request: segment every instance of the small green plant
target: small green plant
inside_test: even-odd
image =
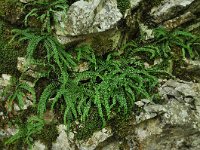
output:
[[[135,57],[139,56],[143,61],[147,61],[148,63],[153,64],[155,60],[159,60],[160,58],[161,62],[155,65],[158,67],[160,67],[165,70],[171,73],[172,71],[173,62],[179,60],[179,61],[183,61],[187,58],[196,59],[194,58],[199,56],[199,55],[197,51],[192,48],[196,45],[197,45],[199,37],[185,31],[177,30],[172,31],[170,32],[163,28],[158,28],[154,30],[155,36],[155,38],[149,42],[147,43],[138,42],[132,41],[127,43],[123,46],[121,50],[124,52],[127,57]]]
[[[13,38],[19,38],[19,41],[28,41],[27,52],[26,56],[27,60],[33,61],[38,59],[39,57],[41,60],[45,60],[42,62],[50,65],[55,72],[59,77],[59,79],[63,80],[67,83],[68,73],[67,71],[71,68],[75,67],[76,65],[71,55],[67,52],[66,52],[64,48],[52,35],[48,34],[41,34],[34,31],[29,30],[29,29],[24,30],[20,30],[16,29],[12,32],[15,33],[15,34]],[[38,55],[36,59],[34,56],[35,52],[37,54],[39,50],[39,46],[42,45],[42,49],[46,55],[44,58],[40,58]]]
[[[27,121],[26,124],[21,125],[21,126],[16,134],[10,138],[4,143],[9,145],[17,141],[18,140],[22,140],[23,142],[24,143],[29,145],[30,148],[33,143],[33,141],[32,136],[36,134],[39,134],[42,130],[45,124],[44,120],[39,118],[40,117],[35,116],[31,116]]]
[[[154,38],[155,44],[159,45],[161,50],[162,50],[164,55],[161,56],[168,57],[169,53],[176,52],[173,50],[178,49],[175,47],[178,47],[181,51],[183,60],[184,59],[186,58],[186,53],[188,53],[188,55],[192,60],[196,56],[195,53],[197,54],[198,53],[194,51],[192,47],[195,42],[199,39],[199,37],[190,33],[186,31],[176,29],[176,30],[170,32],[163,28],[158,28],[154,30],[155,34],[155,40]]]
[[[26,26],[28,25],[29,19],[30,17],[34,17],[42,23],[42,32],[46,31],[47,32],[49,33],[53,30],[51,29],[52,23],[52,19],[55,22],[57,22],[57,20],[55,16],[53,15],[57,12],[62,11],[67,12],[68,7],[67,0],[52,0],[50,1],[46,1],[48,2],[42,1],[32,1],[24,6],[26,7],[24,8],[33,8],[26,16],[24,21]]]
[[[7,86],[4,90],[3,94],[2,94],[8,105],[8,110],[12,110],[12,106],[14,102],[18,102],[17,103],[20,109],[22,109],[24,105],[25,100],[27,96],[27,93],[31,94],[33,103],[35,104],[36,100],[36,94],[34,88],[27,83],[25,82],[23,82],[14,78],[13,78],[11,83],[8,87]],[[9,91],[13,91],[13,93],[12,93]]]

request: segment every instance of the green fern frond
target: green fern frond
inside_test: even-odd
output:
[[[52,31],[51,27],[52,25],[52,21],[50,20],[56,21],[54,14],[55,13],[59,11],[62,11],[67,12],[68,8],[68,6],[67,1],[63,0],[55,0],[48,2],[32,1],[25,5],[24,9],[25,9],[30,12],[25,16],[24,22],[26,26],[28,25],[30,17],[34,17],[33,16],[39,21],[42,23],[42,27],[41,30],[42,32],[46,32],[51,33]],[[29,8],[32,8],[32,10],[29,10]]]
[[[43,117],[44,113],[46,109],[46,105],[49,99],[49,97],[50,99],[52,95],[53,97],[54,92],[57,87],[58,86],[54,83],[51,83],[48,85],[47,86],[42,93],[42,95],[40,97],[38,105],[38,115],[41,117]]]

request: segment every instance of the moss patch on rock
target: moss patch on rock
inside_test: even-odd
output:
[[[48,149],[51,149],[52,148],[52,144],[55,140],[56,141],[57,138],[59,134],[58,133],[56,126],[56,124],[52,124],[54,123],[50,124],[46,124],[40,134],[36,135],[35,139],[38,140],[39,140],[46,145]]]
[[[102,128],[102,124],[103,124],[101,119],[98,114],[98,112],[94,110],[85,122],[81,128],[78,128],[77,132],[76,137],[78,140],[84,140],[90,138],[94,132],[100,130]]]
[[[9,22],[13,24],[18,24],[19,21],[22,20],[21,17],[23,13],[23,4],[18,1],[20,0],[0,0],[0,17]]]
[[[1,55],[0,60],[0,74],[2,74],[4,73],[13,75],[18,76],[19,74],[19,70],[18,72],[16,65],[17,67],[17,58],[25,55],[25,48],[24,46],[19,44],[18,41],[15,40],[11,42],[10,41],[12,37],[11,30],[13,29],[10,27],[2,21],[1,22],[1,31],[2,31],[0,34],[1,34],[0,41],[0,51]]]
[[[117,0],[117,5],[119,10],[120,10],[123,15],[129,7],[130,9],[130,0]]]

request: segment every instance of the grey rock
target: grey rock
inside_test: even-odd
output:
[[[144,106],[145,112],[141,112],[140,115],[136,115],[136,120],[141,120],[136,122],[134,130],[136,135],[129,135],[129,139],[127,142],[133,141],[137,143],[137,145],[142,145],[142,149],[147,150],[152,150],[171,149],[176,150],[180,149],[187,150],[187,149],[191,150],[195,150],[199,149],[200,145],[200,106],[200,84],[198,83],[187,82],[180,80],[169,80],[159,88],[160,94],[165,98],[169,93],[172,97],[166,99],[165,103],[160,105],[156,104],[153,105],[151,104]],[[130,148],[134,149],[133,147]]]
[[[122,15],[117,7],[117,1],[115,0],[106,0],[108,1],[102,0],[97,0],[85,1],[81,0],[72,4],[69,9],[66,15],[62,12],[55,14],[56,17],[59,22],[60,23],[55,26],[56,30],[56,34],[59,35],[70,35],[74,36],[92,33],[96,33],[105,31],[113,28],[116,24],[122,17]]]
[[[191,4],[194,0],[164,0],[159,6],[152,8],[151,13],[151,14],[155,19],[156,22],[159,23],[165,20],[167,20],[171,18],[172,17],[173,17],[179,12],[184,9]]]
[[[67,132],[67,127],[64,125],[60,125],[56,128],[58,128],[59,136],[57,138],[55,143],[53,143],[52,148],[52,150],[75,150],[75,146],[77,146],[73,143],[74,137],[74,135],[71,131],[68,135]]]
[[[77,145],[80,150],[93,150],[101,143],[113,135],[113,133],[111,129],[112,128],[106,127],[108,128],[104,128],[100,131],[96,131],[98,132],[93,133],[92,137],[85,141],[79,141],[78,140]]]
[[[32,149],[33,150],[46,150],[47,148],[44,144],[39,141],[35,141],[37,142],[34,142]]]

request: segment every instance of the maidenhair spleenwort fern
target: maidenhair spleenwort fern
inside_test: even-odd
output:
[[[49,33],[52,32],[51,25],[52,27],[52,20],[55,22],[53,23],[58,22],[58,21],[55,16],[55,12],[56,13],[60,11],[64,11],[62,12],[66,13],[68,8],[67,0],[54,0],[50,1],[46,1],[48,2],[42,1],[32,1],[25,5],[25,8],[32,8],[29,13],[25,16],[25,20],[24,20],[26,27],[27,25],[30,17],[34,17],[39,21],[42,23],[42,32],[46,32],[45,31]]]
[[[25,101],[27,97],[27,94],[31,94],[32,100],[33,104],[36,104],[36,94],[34,88],[27,83],[25,82],[23,82],[19,80],[17,80],[13,78],[12,80],[12,84],[6,88],[4,89],[3,96],[4,98],[7,102],[8,106],[8,110],[11,110],[13,105],[13,103],[17,103],[20,109],[22,109],[24,106]],[[14,93],[10,93],[10,90],[14,91],[12,92]]]
[[[55,71],[55,70],[58,66],[59,69],[60,70],[55,72],[59,74],[57,74],[61,80],[67,82],[68,75],[67,71],[71,68],[75,67],[77,65],[76,64],[71,55],[65,51],[64,47],[51,35],[49,34],[41,34],[34,31],[28,30],[30,29],[22,30],[17,29],[13,30],[14,35],[13,38],[19,38],[19,41],[28,41],[27,51],[27,55],[26,56],[27,60],[33,60],[37,58],[34,58],[34,53],[36,53],[37,54],[39,50],[39,44],[41,44],[46,54],[46,58],[42,58],[43,61],[44,59],[44,63],[46,63],[53,67],[52,69]]]
[[[136,68],[132,67],[128,60],[119,59],[119,60],[114,59],[110,59],[106,61],[99,61],[96,71],[94,70],[87,71],[77,74],[75,80],[78,86],[83,89],[84,93],[82,96],[86,98],[81,99],[77,99],[78,105],[78,111],[81,116],[81,120],[83,121],[86,119],[90,112],[86,106],[89,104],[96,107],[98,111],[99,115],[102,119],[105,126],[105,121],[110,118],[112,111],[116,111],[114,108],[118,107],[117,111],[122,111],[126,114],[134,106],[134,102],[140,97],[147,98],[151,98],[150,94],[153,90],[157,84],[157,78],[151,75],[143,68]]]
[[[158,58],[167,59],[171,59],[176,52],[177,54],[177,49],[182,55],[182,59],[185,59],[186,57],[186,53],[188,53],[189,57],[193,59],[196,55],[197,53],[193,48],[193,46],[199,38],[199,37],[192,34],[188,32],[179,30],[170,31],[170,32],[165,29],[160,27],[154,30],[155,36],[154,41],[150,43],[144,44],[139,44],[133,41],[126,44],[122,48],[123,51],[127,53],[131,53],[134,56],[138,55],[138,53],[145,54],[151,59],[153,60]]]
[[[18,132],[6,141],[5,144],[11,144],[17,141],[18,140],[22,140],[24,144],[28,144],[30,149],[33,143],[33,141],[32,136],[40,133],[43,128],[45,124],[44,120],[40,118],[37,116],[30,116],[32,117],[28,118],[27,122],[19,127],[19,128]]]

